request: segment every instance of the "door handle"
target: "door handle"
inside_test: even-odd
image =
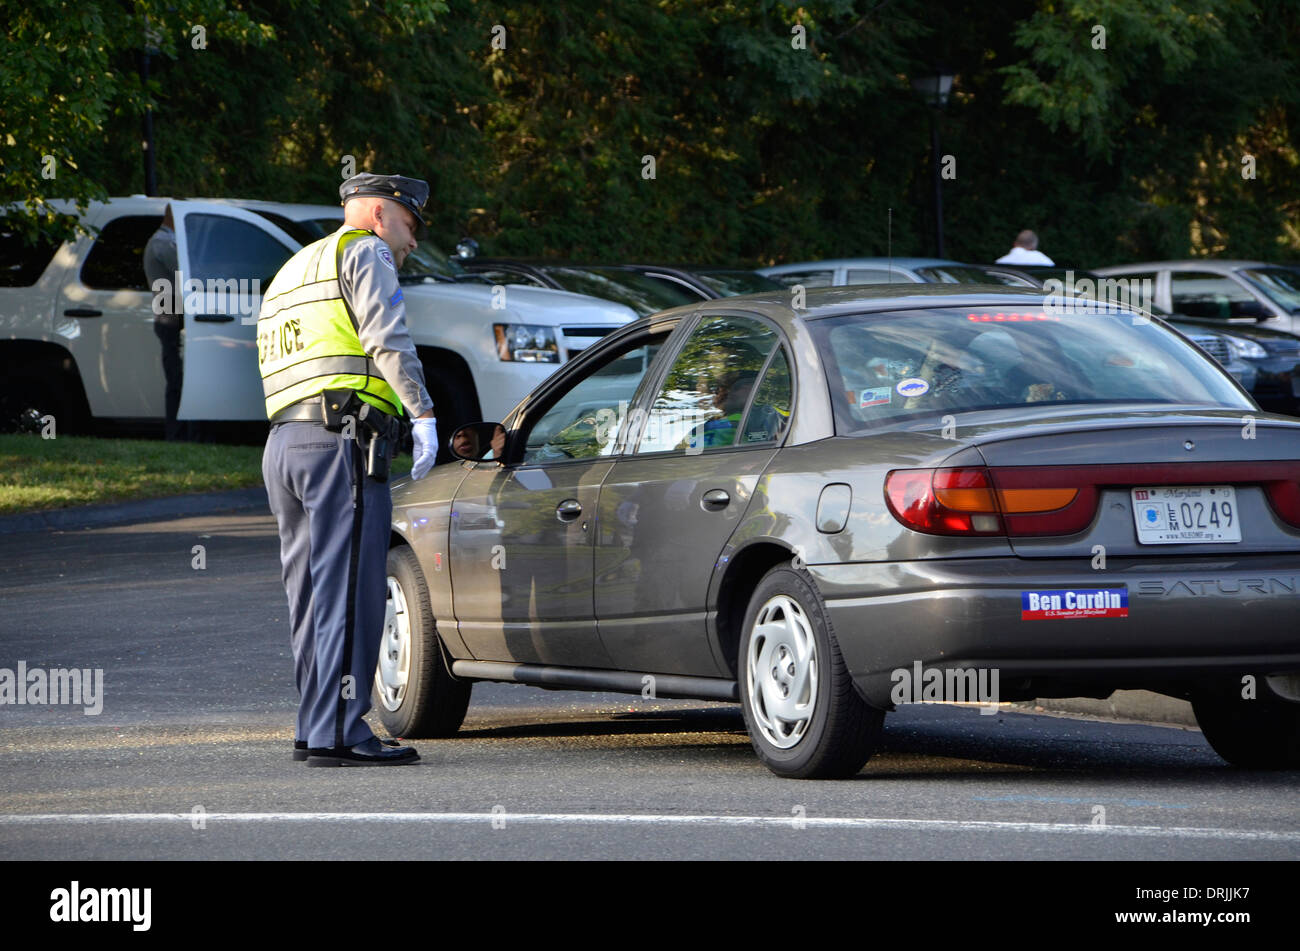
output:
[[[729,504],[730,498],[728,493],[722,489],[713,489],[705,492],[702,497],[701,502],[701,506],[707,510],[721,508]]]
[[[73,308],[64,310],[65,316],[74,317],[98,317],[102,316],[101,310],[82,308]]]
[[[582,506],[576,499],[567,499],[558,504],[556,508],[556,516],[560,521],[569,522],[576,520],[582,514]]]

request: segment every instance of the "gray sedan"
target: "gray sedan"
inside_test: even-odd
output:
[[[1191,699],[1208,740],[1228,761],[1247,767],[1300,767],[1300,421],[1263,414],[1219,366],[1164,325],[1095,301],[1053,311],[1041,292],[916,286],[813,290],[796,310],[788,292],[702,302],[628,324],[563,368],[500,422],[464,427],[454,441],[459,460],[395,489],[389,620],[373,693],[384,724],[398,736],[447,736],[459,728],[475,680],[739,702],[758,758],[782,777],[846,777],[859,771],[880,742],[885,713],[901,703],[943,701],[983,704],[1045,696],[1106,696],[1116,688],[1147,688]]]

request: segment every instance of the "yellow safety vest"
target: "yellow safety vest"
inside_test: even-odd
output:
[[[342,296],[338,266],[344,249],[349,242],[375,233],[358,229],[335,234],[300,249],[278,272],[265,293],[257,324],[258,356],[268,418],[290,405],[329,389],[343,388],[355,390],[362,399],[388,414],[402,415],[400,399],[362,348],[353,314]]]

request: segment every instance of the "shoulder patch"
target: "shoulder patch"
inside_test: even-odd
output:
[[[396,269],[391,250],[387,247],[381,247],[378,251],[379,258],[389,267],[395,271]]]

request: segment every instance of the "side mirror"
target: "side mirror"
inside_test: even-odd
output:
[[[470,237],[465,237],[460,240],[455,247],[455,251],[458,258],[462,260],[468,260],[477,256],[480,249],[476,240]]]
[[[506,434],[502,424],[495,422],[477,422],[461,426],[453,432],[449,442],[449,450],[455,458],[474,462],[489,460],[501,461],[504,451]]]
[[[1268,319],[1270,315],[1264,304],[1257,300],[1232,301],[1229,306],[1229,317],[1234,318],[1254,318],[1261,321]]]

